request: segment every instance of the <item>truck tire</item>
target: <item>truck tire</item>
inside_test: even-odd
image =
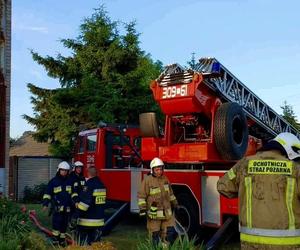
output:
[[[199,211],[198,209],[192,201],[193,197],[187,193],[179,193],[176,197],[176,198],[178,202],[178,207],[175,212],[175,216],[176,218],[184,228],[186,231],[189,237],[193,237],[197,234],[199,227]]]
[[[242,108],[239,104],[235,103],[223,103],[218,109],[215,115],[214,126],[214,140],[218,151],[224,160],[237,160],[241,159],[244,155],[247,149],[248,143],[248,127],[246,117],[244,112]]]

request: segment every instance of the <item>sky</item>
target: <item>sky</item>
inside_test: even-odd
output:
[[[272,0],[131,0],[13,0],[12,21],[12,66],[11,99],[11,137],[17,138],[25,131],[34,129],[22,118],[23,114],[32,115],[33,111],[30,101],[30,94],[27,88],[27,83],[32,83],[40,87],[53,89],[60,86],[57,80],[49,77],[43,68],[32,60],[30,49],[44,56],[48,55],[55,56],[59,53],[66,55],[71,52],[63,47],[59,41],[63,38],[75,38],[79,33],[79,26],[85,17],[90,17],[95,8],[103,4],[112,20],[127,22],[135,20],[137,24],[137,30],[140,34],[140,45],[143,50],[150,54],[154,60],[161,60],[165,65],[176,62],[185,65],[194,51],[196,58],[209,56],[217,59],[264,101],[276,111],[280,113],[285,99],[293,108],[300,120],[300,81],[299,77],[300,59],[300,1],[296,0],[279,1]]]

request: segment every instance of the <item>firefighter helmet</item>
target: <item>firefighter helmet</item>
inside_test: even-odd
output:
[[[68,162],[64,161],[63,161],[59,163],[58,166],[57,171],[61,170],[59,169],[66,170],[70,170],[70,166]]]
[[[275,141],[279,143],[284,149],[289,159],[292,160],[297,158],[300,157],[300,141],[294,134],[286,132],[284,132],[279,134],[272,140],[270,141]]]
[[[77,167],[82,167],[85,165],[80,161],[76,161],[74,164],[75,169]]]
[[[153,168],[157,167],[164,166],[164,164],[162,160],[156,157],[150,162],[150,165],[151,173],[153,173]]]

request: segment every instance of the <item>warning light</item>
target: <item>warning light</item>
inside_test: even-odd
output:
[[[215,73],[219,74],[220,72],[221,66],[220,68],[220,63],[218,62],[214,62],[212,65],[211,73]]]

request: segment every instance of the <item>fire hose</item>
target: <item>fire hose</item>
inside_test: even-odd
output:
[[[42,225],[39,221],[37,217],[36,211],[34,210],[30,210],[29,213],[29,217],[30,219],[39,229],[41,231],[50,237],[52,237],[54,236],[51,230],[50,230]],[[66,235],[66,242],[70,245],[74,245],[75,243],[71,236],[67,234]],[[23,210],[22,211],[23,213]]]

